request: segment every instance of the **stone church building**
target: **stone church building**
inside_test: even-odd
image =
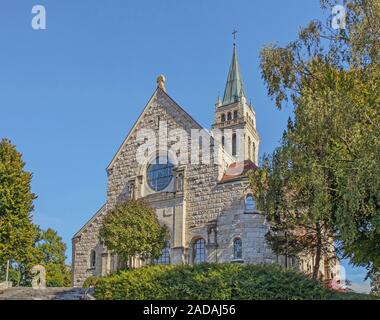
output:
[[[138,137],[142,129],[150,129],[160,137],[165,132],[176,132],[185,136],[185,143],[181,143],[181,147],[186,147],[194,153],[192,142],[190,138],[193,129],[204,129],[182,107],[169,96],[165,89],[165,78],[161,75],[157,80],[157,87],[147,104],[107,168],[108,180],[106,202],[80,230],[73,236],[72,269],[72,285],[76,287],[81,286],[86,278],[93,275],[104,276],[116,270],[120,265],[116,255],[112,254],[99,240],[99,230],[103,219],[119,200],[127,198],[142,199],[155,208],[159,222],[168,226],[170,233],[170,240],[163,251],[162,257],[154,262],[164,264],[195,264],[204,262],[267,263],[276,263],[296,266],[307,273],[311,271],[312,259],[301,258],[295,259],[274,254],[264,238],[269,228],[264,214],[256,210],[253,197],[248,185],[247,171],[257,169],[260,138],[256,128],[256,115],[254,109],[247,101],[237,57],[236,48],[234,44],[232,59],[222,101],[219,97],[215,107],[215,116],[212,129],[218,129],[222,134],[221,143],[216,143],[211,131],[202,130],[210,137],[210,163],[183,163],[174,161],[169,153],[159,142],[155,143],[145,162],[138,161],[136,154],[143,141]],[[325,278],[337,277],[339,263],[333,259],[334,263],[322,261],[321,271]],[[139,258],[129,260],[129,267],[139,267],[145,264]],[[237,161],[237,143],[239,143],[243,159]],[[204,149],[196,149],[196,153],[202,153]],[[178,156],[181,151],[176,151],[174,156]],[[161,163],[161,158],[165,158],[166,163]],[[237,137],[238,131],[243,133]]]

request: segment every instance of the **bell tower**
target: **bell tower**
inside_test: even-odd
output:
[[[231,139],[232,143],[232,156],[236,156],[236,136],[235,132],[239,129],[244,131],[243,139],[241,147],[244,147],[244,155],[245,160],[250,160],[258,166],[258,151],[260,140],[260,138],[256,129],[256,115],[251,104],[247,103],[244,87],[237,56],[236,44],[234,43],[231,63],[224,92],[223,100],[218,99],[215,105],[215,119],[212,128],[221,130],[223,135],[222,144],[225,138]],[[226,135],[232,133],[232,137],[224,137],[224,131]]]

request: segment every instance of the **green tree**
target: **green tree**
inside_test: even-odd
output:
[[[65,263],[66,255],[65,257],[66,245],[62,242],[62,238],[55,231],[50,228],[49,227],[46,231],[40,230],[38,239],[35,245],[36,250],[36,254],[39,264],[43,265],[46,269],[46,285],[49,287],[66,287],[70,286],[70,272]]]
[[[123,261],[128,261],[129,257],[137,256],[144,260],[155,259],[161,256],[165,243],[169,238],[169,234],[166,227],[160,225],[156,215],[155,210],[146,203],[140,200],[130,200],[118,203],[113,210],[108,213],[100,230],[100,237],[108,249],[117,254]]]
[[[268,220],[272,225],[266,237],[272,248],[276,253],[284,256],[309,255],[314,256],[314,264],[312,268],[312,275],[315,280],[319,275],[321,260],[325,258],[333,258],[333,252],[334,248],[331,239],[333,235],[332,221],[330,209],[331,200],[328,191],[321,187],[326,183],[326,173],[313,160],[308,158],[313,149],[307,148],[299,149],[299,145],[294,145],[291,139],[293,130],[291,122],[289,128],[283,139],[280,147],[276,149],[272,156],[265,158],[263,166],[250,177],[251,183],[259,209],[267,213]]]
[[[371,271],[380,270],[380,138],[380,1],[348,0],[343,2],[347,12],[345,29],[335,30],[319,21],[313,21],[300,31],[298,39],[284,47],[272,45],[265,47],[261,52],[261,64],[262,76],[268,87],[268,94],[274,99],[279,110],[290,101],[294,108],[294,123],[290,123],[279,148],[263,162],[263,167],[251,177],[252,186],[256,188],[255,197],[259,207],[266,211],[273,224],[272,240],[283,249],[284,230],[289,227],[292,232],[291,237],[299,241],[299,227],[305,235],[316,226],[322,233],[322,237],[315,233],[307,242],[295,241],[293,247],[296,251],[304,248],[322,251],[327,248],[326,241],[331,236],[343,256],[349,258],[353,264],[365,266]],[[322,7],[329,11],[339,1],[321,0]],[[293,245],[293,241],[288,241],[287,246]]]
[[[31,191],[31,184],[32,174],[24,170],[25,163],[22,160],[22,156],[15,148],[7,138],[0,141],[0,267],[3,273],[7,261],[11,260],[11,266],[20,272],[20,283],[28,282],[28,269],[34,261],[34,251],[33,247],[36,235],[36,229],[32,222],[33,201],[36,197]]]
[[[375,273],[370,276],[371,284],[371,294],[376,296],[380,297],[380,273]]]

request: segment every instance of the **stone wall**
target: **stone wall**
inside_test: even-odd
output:
[[[104,205],[90,220],[72,239],[72,286],[77,287],[82,286],[85,279],[91,276],[98,276],[102,275],[102,255],[105,251],[105,249],[99,242],[99,230],[106,211]],[[90,265],[90,258],[92,249],[96,252],[96,263],[94,269]]]
[[[239,208],[224,213],[217,219],[217,230],[218,252],[217,256],[218,262],[230,262],[234,260],[233,251],[233,245],[234,239],[239,238],[242,240],[242,262],[247,263],[269,263],[278,262],[277,256],[272,251],[265,239],[265,235],[269,229],[265,219],[265,216],[259,213],[244,213],[244,203]]]

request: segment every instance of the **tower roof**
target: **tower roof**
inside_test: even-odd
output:
[[[233,50],[233,54],[228,76],[223,98],[222,105],[225,105],[240,101],[243,96],[245,97],[244,87],[237,56],[236,47],[234,44]]]

